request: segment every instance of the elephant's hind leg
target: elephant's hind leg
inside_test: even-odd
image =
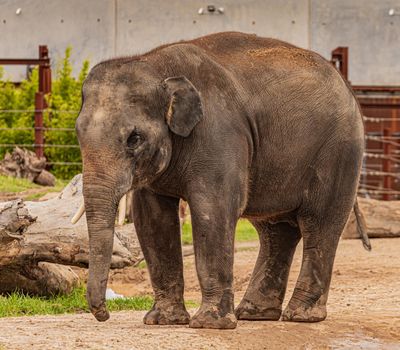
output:
[[[253,223],[257,229],[260,239],[260,249],[258,258],[245,295],[235,312],[237,318],[245,320],[277,320],[281,317],[283,299],[285,294],[290,267],[296,247],[301,237],[299,229],[285,222],[274,224],[270,224],[264,221],[257,221]]]
[[[334,259],[334,258],[340,235],[345,223],[345,218],[342,225],[338,225],[332,222],[330,226],[312,223],[312,218],[301,224],[304,245],[303,248],[303,257],[301,269],[293,294],[282,316],[282,321],[313,322],[323,321],[327,315],[326,306]],[[323,220],[322,216],[318,221]]]
[[[334,186],[329,190],[325,189],[315,192],[310,201],[299,209],[298,220],[303,240],[303,254],[301,270],[292,296],[282,316],[283,321],[316,322],[324,320],[327,315],[326,306],[334,261],[335,255],[339,240],[354,202],[355,185],[350,186],[338,181],[340,186]]]

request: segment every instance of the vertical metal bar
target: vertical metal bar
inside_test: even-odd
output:
[[[337,47],[336,49],[331,52],[331,62],[341,73],[346,80],[348,80],[348,47]]]
[[[43,92],[36,92],[35,97],[35,152],[38,158],[45,156],[44,155],[44,149],[43,144],[44,146],[43,124],[43,118],[44,100],[44,96]]]
[[[391,111],[392,123],[391,125],[392,129],[392,136],[393,134],[397,136],[399,131],[400,131],[398,125],[398,113],[399,109],[397,108],[396,103],[397,102],[395,98],[392,98],[391,101],[392,107]],[[398,182],[398,178],[396,178],[395,180],[394,178],[392,185],[394,190],[398,190],[399,185]],[[396,162],[392,167],[392,171],[398,173],[399,171],[398,165]],[[393,146],[393,144],[391,149],[394,154],[398,151],[398,146]],[[398,200],[399,198],[397,194],[396,196],[394,196],[393,200]]]
[[[384,188],[387,189],[392,189],[392,180],[390,176],[386,175],[384,175]],[[391,167],[390,160],[385,158],[384,160],[383,158],[383,171],[385,172],[389,172],[391,171]],[[390,156],[390,149],[391,145],[390,144],[385,142],[383,145],[384,151],[384,155],[388,157]],[[390,129],[386,128],[385,127],[383,134],[385,140],[388,140],[388,137],[392,135]],[[383,193],[383,200],[391,200],[391,195],[387,193]]]
[[[349,60],[348,53],[348,47],[342,47],[342,62],[341,69],[342,75],[347,79],[345,80],[349,80],[348,77],[348,58]]]
[[[38,100],[38,105],[40,108],[36,107],[35,120],[35,127],[39,128],[41,129],[35,129],[35,144],[40,146],[35,146],[35,151],[38,157],[44,157],[44,142],[43,119],[43,110],[48,107],[47,102],[45,98],[51,91],[51,69],[49,63],[45,63],[43,64],[39,64],[39,91],[37,96],[35,96],[35,104],[36,102],[36,97]],[[48,59],[49,57],[48,47],[45,45],[39,45],[39,59]]]
[[[39,65],[39,91],[45,93],[43,94],[47,94],[51,92],[51,71],[50,64],[46,63],[44,63]],[[40,45],[39,48],[39,59],[47,59],[49,58],[48,53],[48,49],[46,45]]]

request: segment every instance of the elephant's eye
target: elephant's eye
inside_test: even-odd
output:
[[[127,140],[127,147],[130,149],[134,149],[139,145],[142,140],[142,138],[140,134],[135,130],[130,134],[130,135]]]

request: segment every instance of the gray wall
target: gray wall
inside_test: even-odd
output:
[[[308,0],[271,1],[267,0],[222,0],[206,2],[195,0],[178,1],[180,0],[159,1],[136,0],[118,0],[117,5],[117,37],[116,54],[123,54],[130,52],[143,52],[163,43],[172,42],[177,40],[194,38],[208,33],[233,30],[254,33],[264,36],[278,37],[304,47],[308,47]],[[223,7],[225,11],[223,15],[199,15],[198,11],[201,7],[205,8],[208,3],[213,3],[218,7]]]
[[[163,43],[192,38],[215,31],[236,30],[283,39],[305,48],[310,48],[329,58],[332,49],[340,45],[350,47],[350,78],[354,84],[385,84],[400,85],[400,59],[397,41],[400,33],[400,16],[388,16],[389,8],[395,8],[400,12],[400,0],[222,0],[218,1],[180,0],[0,0],[0,57],[36,57],[38,44],[48,44],[53,62],[62,57],[66,46],[70,45],[74,49],[72,58],[76,72],[84,59],[89,59],[92,65],[101,60],[116,56],[143,52]],[[206,8],[208,3],[225,9],[224,14],[198,15],[199,8]],[[24,75],[24,70],[7,70],[14,81],[20,79]],[[22,9],[21,15],[16,14],[17,7]]]
[[[311,32],[310,48],[320,53],[327,58],[330,54],[331,50],[338,46],[349,46],[349,78],[353,84],[362,85],[400,85],[400,0],[311,0]],[[396,16],[389,16],[388,11],[392,8],[396,9]]]

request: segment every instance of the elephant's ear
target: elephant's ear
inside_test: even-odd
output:
[[[199,93],[190,81],[186,77],[182,76],[180,77],[171,77],[163,81],[163,86],[166,90],[170,98],[166,116],[166,121],[171,131],[178,135],[185,137],[189,136],[196,124],[201,120],[203,113],[201,101]]]

